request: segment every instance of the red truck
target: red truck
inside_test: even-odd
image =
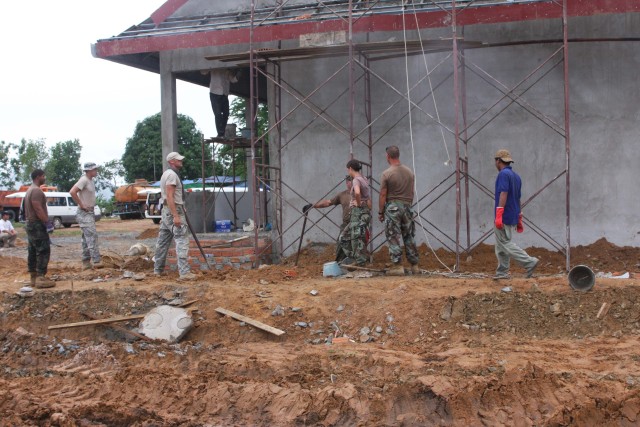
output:
[[[0,211],[8,211],[10,214],[10,220],[14,220],[18,217],[20,206],[22,201],[22,197],[12,198],[6,198],[8,195],[20,192],[26,192],[31,185],[23,185],[17,190],[0,190]],[[44,192],[51,191],[57,191],[57,187],[53,186],[46,186],[44,185],[40,187]]]

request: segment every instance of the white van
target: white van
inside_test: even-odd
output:
[[[47,199],[47,207],[49,218],[49,220],[53,222],[55,228],[58,229],[63,227],[67,228],[77,223],[76,219],[77,205],[71,196],[69,192],[44,192]],[[94,212],[95,220],[98,221],[101,219],[101,210],[99,206],[94,206]],[[26,191],[12,194],[6,197],[16,198],[18,197],[23,198],[23,204]],[[21,212],[23,212],[23,207],[21,203]]]

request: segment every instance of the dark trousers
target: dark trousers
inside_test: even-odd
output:
[[[37,273],[40,275],[46,275],[50,256],[50,239],[44,223],[39,221],[35,222],[27,223],[25,228],[27,233],[28,241],[28,271],[31,273]]]
[[[228,96],[224,95],[217,95],[210,92],[210,99],[213,112],[215,119],[215,123],[218,137],[224,137],[225,131],[229,116],[229,103]]]

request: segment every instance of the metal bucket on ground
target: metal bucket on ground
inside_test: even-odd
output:
[[[591,290],[595,283],[595,274],[588,266],[584,265],[577,265],[571,269],[568,275],[568,280],[570,285],[572,289],[585,292]]]
[[[343,273],[340,267],[337,262],[334,261],[330,262],[324,263],[323,268],[323,276],[326,277],[334,277],[342,275]]]

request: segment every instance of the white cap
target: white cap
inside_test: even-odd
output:
[[[185,158],[177,152],[172,152],[168,154],[166,158],[167,162],[173,160],[182,160]]]

